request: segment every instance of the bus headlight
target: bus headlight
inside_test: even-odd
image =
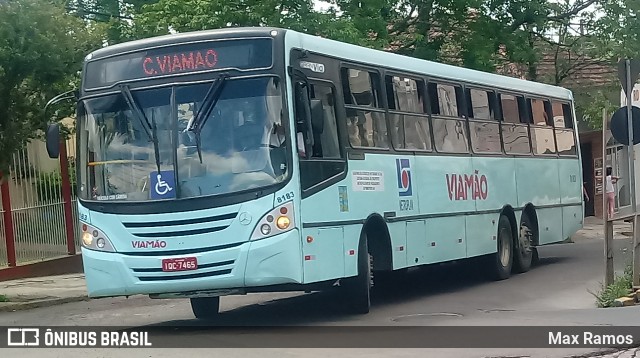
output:
[[[251,240],[258,240],[286,232],[295,227],[294,218],[293,202],[290,201],[275,208],[263,216],[258,223],[251,237]]]
[[[101,231],[87,224],[81,222],[81,230],[82,228],[81,241],[82,247],[92,250],[108,252],[116,252],[112,244],[105,234]]]

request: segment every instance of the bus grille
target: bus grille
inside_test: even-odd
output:
[[[230,221],[236,218],[238,212],[226,214],[204,217],[180,220],[155,221],[133,222],[123,222],[124,227],[134,236],[141,238],[150,238],[154,239],[161,238],[184,237],[212,233],[224,230],[230,225]],[[194,228],[193,226],[199,224],[208,224],[207,226]]]

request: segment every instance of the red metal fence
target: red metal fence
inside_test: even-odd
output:
[[[60,158],[55,160],[47,156],[44,143],[37,141],[32,142],[23,150],[13,155],[10,173],[5,175],[0,186],[0,214],[0,266],[13,266],[74,254],[79,251],[79,237],[75,194],[73,189],[75,181],[74,154],[75,150],[74,141],[71,140],[60,145]]]

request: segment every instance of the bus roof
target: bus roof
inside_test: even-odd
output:
[[[266,27],[245,27],[241,28],[229,28],[197,31],[174,34],[165,35],[126,42],[105,47],[91,52],[90,56],[92,60],[122,54],[128,52],[146,49],[146,48],[182,44],[186,42],[196,42],[236,36],[240,38],[253,37],[272,37],[271,32],[273,30],[283,32],[288,30]]]
[[[94,51],[87,57],[92,60],[152,47],[210,40],[215,38],[238,37],[270,37],[273,30],[286,33],[287,41],[291,41],[308,50],[351,61],[416,73],[448,80],[472,84],[487,86],[520,92],[525,92],[569,100],[573,99],[572,92],[564,88],[492,73],[464,68],[363,47],[289,30],[270,27],[240,27],[198,31],[167,35],[132,41],[105,47]]]
[[[565,88],[482,71],[425,60],[345,43],[288,30],[286,36],[291,41],[302,45],[304,49],[326,55],[373,66],[378,66],[416,73],[451,81],[499,88],[509,91],[529,93],[569,100],[573,99],[572,92]]]

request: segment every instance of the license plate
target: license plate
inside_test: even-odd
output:
[[[193,270],[197,269],[197,257],[184,257],[186,258],[166,259],[162,259],[162,270],[165,272],[182,271]]]

